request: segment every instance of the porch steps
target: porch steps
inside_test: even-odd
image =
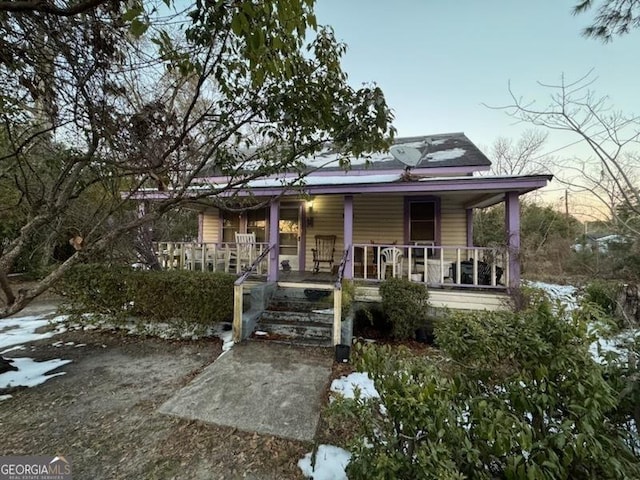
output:
[[[330,292],[316,290],[305,285],[296,288],[279,286],[275,292],[267,308],[262,314],[252,335],[252,339],[262,341],[271,341],[303,346],[332,347],[332,327],[333,321],[331,296],[326,294]]]

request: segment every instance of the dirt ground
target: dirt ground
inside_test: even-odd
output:
[[[109,333],[72,331],[32,344],[15,356],[27,355],[38,360],[58,358],[74,360],[60,369],[66,373],[34,388],[0,390],[0,394],[11,393],[13,398],[0,402],[0,455],[48,455],[61,454],[72,460],[74,479],[302,479],[296,462],[314,445],[178,419],[158,413],[157,408],[220,354],[222,345],[218,339],[195,341],[171,341]],[[60,340],[77,344],[85,343],[85,347],[68,346],[56,347],[51,344]]]

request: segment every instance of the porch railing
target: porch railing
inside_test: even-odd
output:
[[[434,286],[451,285],[463,287],[502,288],[509,284],[509,253],[507,248],[451,246],[373,244],[354,244],[352,248],[352,278],[368,281],[381,281],[392,276],[400,277]]]
[[[256,243],[248,250],[245,245],[240,246],[236,243],[230,242],[215,243],[201,242],[159,242],[154,245],[157,258],[162,268],[170,270],[175,269],[181,269],[203,271],[221,271],[240,274],[258,257],[262,259],[255,267],[255,272],[259,275],[266,274],[268,260],[262,255],[268,247],[268,243]]]

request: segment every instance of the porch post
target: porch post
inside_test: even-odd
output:
[[[344,241],[344,248],[351,248],[353,243],[353,195],[346,195],[344,198],[344,231],[343,235]],[[345,268],[344,278],[349,279],[353,277],[352,273],[353,267],[353,260],[351,254],[352,248],[347,257]]]
[[[279,262],[278,264],[279,252],[279,199],[276,198],[270,201],[269,222],[269,243],[272,247],[269,256],[270,260],[268,274],[268,281],[272,282],[276,282],[278,278]]]
[[[198,212],[198,243],[203,243],[204,233],[203,235],[204,223],[204,212],[200,211],[202,212]]]
[[[467,238],[467,247],[473,247],[473,210],[472,208],[468,208],[467,210],[466,208],[466,218]]]
[[[519,256],[520,248],[520,217],[519,194],[516,192],[507,192],[505,196],[506,205],[505,212],[505,221],[509,259],[509,288],[517,288],[520,284],[520,260]]]

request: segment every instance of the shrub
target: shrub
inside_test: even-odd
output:
[[[601,308],[603,312],[609,315],[614,315],[616,308],[616,298],[619,291],[620,285],[618,282],[614,282],[602,280],[595,280],[586,285],[584,292],[584,300],[591,303],[595,304]]]
[[[353,448],[353,457],[348,469],[349,478],[413,478],[418,479],[455,478],[485,479],[494,478],[603,478],[640,478],[640,465],[629,446],[629,435],[615,420],[618,395],[604,380],[602,368],[591,359],[586,325],[578,318],[568,318],[561,309],[557,311],[546,301],[522,312],[481,312],[453,315],[436,323],[436,335],[445,358],[438,362],[401,351],[371,346],[360,348],[356,365],[371,375],[385,408],[375,407],[361,414],[362,435]]]
[[[93,313],[109,315],[115,320],[133,316],[147,320],[164,322],[181,321],[205,326],[231,319],[233,312],[233,288],[234,276],[222,273],[194,272],[177,270],[160,272],[152,271],[137,271],[123,267],[112,267],[101,265],[79,265],[65,276],[59,290],[67,299],[66,311],[71,314]]]
[[[428,320],[427,314],[428,300],[428,293],[427,289],[423,284],[411,282],[407,279],[391,278],[382,283],[380,287],[380,294],[382,298],[382,308],[384,312],[388,317],[392,325],[392,336],[397,339],[408,339],[415,337],[415,330],[425,326]]]

